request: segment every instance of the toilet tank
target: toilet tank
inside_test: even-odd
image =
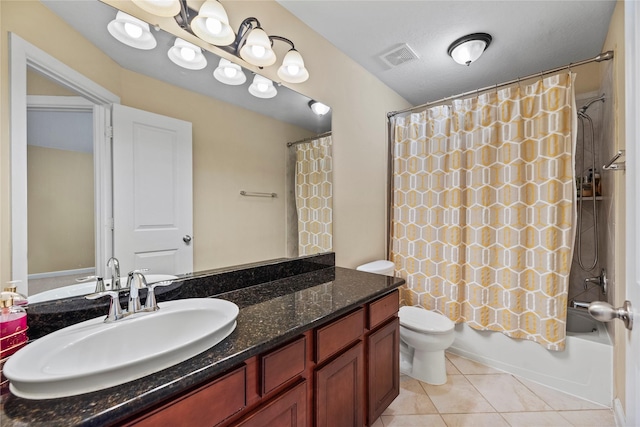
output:
[[[395,263],[385,260],[378,260],[376,261],[370,262],[359,266],[355,269],[362,271],[390,276],[394,276]]]

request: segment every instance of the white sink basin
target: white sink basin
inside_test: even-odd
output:
[[[103,323],[104,316],[73,325],[50,334],[28,345],[9,358],[3,369],[4,374],[10,381],[10,390],[17,396],[29,399],[50,399],[86,393],[125,383],[148,375],[184,361],[214,346],[234,331],[239,310],[236,304],[225,300],[208,298],[193,298],[157,304],[161,309],[151,313],[138,314],[113,323]]]
[[[28,297],[28,304],[36,303],[63,298],[66,298],[90,294],[95,292],[96,282],[92,281],[93,282],[84,282],[58,288],[38,293]],[[145,278],[148,284],[164,281],[176,279],[178,276],[162,274],[145,274]],[[110,289],[110,278],[104,282],[107,289]],[[121,283],[126,285],[127,278],[126,276],[121,279]]]

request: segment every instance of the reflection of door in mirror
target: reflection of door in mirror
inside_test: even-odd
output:
[[[34,72],[29,71],[27,81],[28,105],[27,112],[27,181],[28,267],[29,293],[33,294],[73,282],[75,278],[95,274],[94,179],[93,152],[93,130],[92,103]]]
[[[135,269],[146,269],[155,274],[184,274],[193,272],[193,247],[190,240],[193,235],[192,158],[192,123],[122,105],[114,104],[112,117],[113,133],[113,188],[114,254],[119,260],[121,271],[125,272]]]

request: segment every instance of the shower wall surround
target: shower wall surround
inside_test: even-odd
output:
[[[593,98],[605,94],[605,102],[597,102],[590,106],[587,112],[594,122],[595,153],[591,153],[591,143],[589,137],[588,123],[585,127],[587,139],[583,140],[582,129],[578,122],[578,134],[576,146],[576,176],[583,176],[588,174],[588,170],[591,166],[591,156],[596,155],[596,167],[601,177],[602,199],[596,202],[598,229],[598,245],[599,259],[592,271],[584,271],[578,264],[577,253],[580,249],[577,244],[578,236],[576,230],[576,242],[570,275],[568,300],[586,301],[609,300],[602,291],[602,287],[594,283],[588,283],[585,290],[585,278],[599,276],[602,267],[606,269],[610,285],[614,283],[614,235],[616,225],[614,219],[614,183],[612,171],[602,171],[602,165],[613,156],[615,150],[614,103],[611,97],[613,93],[613,85],[611,67],[608,67],[598,92],[576,95],[576,109],[580,108]],[[592,202],[584,200],[582,204],[582,253],[583,263],[587,266],[591,265],[595,252],[593,209]],[[586,143],[584,164],[585,170],[581,171],[583,143]],[[578,201],[576,209],[581,209]],[[613,288],[609,286],[609,294]]]

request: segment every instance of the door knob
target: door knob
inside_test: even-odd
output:
[[[189,245],[192,239],[193,238],[189,235],[185,235],[182,240],[186,243],[185,244]]]
[[[630,301],[625,301],[622,307],[615,308],[609,303],[602,301],[595,301],[590,304],[588,310],[590,315],[595,319],[603,322],[607,322],[617,318],[623,321],[627,329],[631,330],[633,326],[633,310]]]

